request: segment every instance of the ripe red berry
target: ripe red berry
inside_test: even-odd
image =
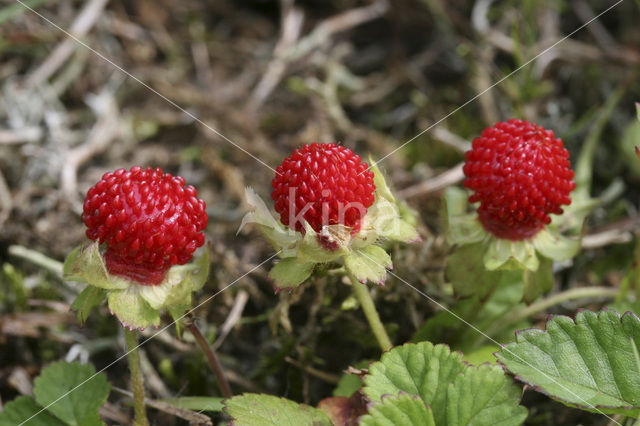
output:
[[[553,132],[535,124],[515,119],[505,122],[500,122],[482,132],[481,136],[473,140],[472,149],[466,153],[466,160],[463,171],[467,178],[464,182],[464,186],[476,192],[469,198],[470,202],[481,202],[478,210],[479,220],[487,231],[498,237],[513,240],[521,240],[535,235],[543,226],[551,221],[549,214],[562,214],[561,205],[569,205],[571,201],[569,195],[576,185],[573,181],[574,173],[570,168],[569,155],[561,139],[555,137]]]
[[[143,285],[156,285],[162,282],[166,272],[173,265],[186,263],[192,258],[194,250],[204,244],[204,235],[201,231],[207,226],[208,218],[205,212],[205,202],[197,198],[197,190],[192,186],[184,186],[185,182],[182,177],[163,174],[161,169],[134,167],[129,171],[122,169],[104,175],[100,181],[87,192],[82,219],[88,228],[86,232],[87,237],[106,244],[105,261],[109,273],[131,279]]]
[[[304,232],[303,219],[318,233],[324,225],[342,224],[351,228],[351,234],[356,233],[360,228],[362,218],[374,201],[375,188],[372,171],[368,170],[368,165],[349,149],[335,144],[319,144],[315,143],[298,149],[277,168],[276,175],[272,181],[272,198],[275,203],[275,209],[280,215],[280,219],[283,224],[300,232]]]

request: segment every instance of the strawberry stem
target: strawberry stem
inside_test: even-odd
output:
[[[381,320],[377,311],[366,284],[362,284],[350,274],[348,274],[352,284],[353,293],[358,300],[369,323],[370,327],[378,342],[383,352],[390,350],[393,346]]]
[[[138,347],[136,331],[125,328],[124,330],[125,338],[128,354],[128,358],[132,384],[134,399],[135,425],[138,426],[149,426],[149,422],[146,415],[144,389],[144,381],[141,369]]]
[[[207,357],[211,368],[216,375],[223,395],[227,399],[233,397],[230,386],[224,374],[222,367],[217,358],[213,350],[204,337],[197,326],[195,324],[190,314],[188,314],[184,319],[184,323],[194,337],[197,343]]]

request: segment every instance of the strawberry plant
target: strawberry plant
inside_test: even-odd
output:
[[[628,426],[640,424],[640,257],[639,226],[640,172],[639,1],[498,1],[386,0],[310,2],[90,1],[24,0],[0,5],[0,360],[0,425],[313,425],[427,425]]]

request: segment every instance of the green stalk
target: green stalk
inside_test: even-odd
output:
[[[136,331],[125,328],[124,330],[129,362],[134,399],[135,425],[138,426],[149,426],[149,422],[146,415],[144,389],[144,381],[141,368]]]
[[[350,274],[348,274],[352,284],[353,293],[359,302],[369,323],[370,327],[378,342],[383,352],[390,350],[393,346],[390,339],[378,314],[368,289],[366,285],[359,282]]]

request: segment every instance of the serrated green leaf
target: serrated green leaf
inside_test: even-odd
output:
[[[368,413],[360,418],[359,425],[364,426],[384,426],[407,425],[436,426],[431,408],[425,405],[421,399],[405,394],[400,394],[402,395],[385,397],[381,404],[374,405],[370,408]]]
[[[103,373],[95,375],[95,369],[89,364],[56,362],[46,367],[34,382],[34,394],[37,402],[60,419],[70,425],[88,425],[103,424],[97,411],[106,401],[111,387]]]
[[[520,331],[517,335],[516,343],[508,344],[496,355],[506,368],[520,380],[533,386],[542,392],[568,405],[593,411],[599,411],[609,414],[619,413],[636,418],[640,413],[640,364],[637,355],[640,350],[640,319],[631,313],[621,316],[613,311],[603,310],[598,314],[588,311],[579,312],[574,322],[570,317],[556,316],[548,320],[546,331],[533,329]]]
[[[315,266],[315,263],[298,263],[297,258],[286,258],[279,261],[269,272],[268,276],[275,286],[279,288],[294,288],[303,283],[311,274]]]
[[[485,268],[483,261],[484,253],[487,245],[480,243],[466,245],[458,246],[448,258],[445,270],[445,276],[452,285],[457,296],[466,297],[476,295],[481,299],[485,298],[494,288],[499,282],[502,271],[490,271]]]
[[[65,280],[84,282],[94,286],[108,290],[123,289],[129,287],[131,283],[128,281],[108,274],[105,264],[99,250],[99,245],[96,241],[83,249],[77,248],[67,258],[63,267]]]
[[[198,396],[187,396],[189,397],[184,397],[161,399],[157,401],[160,401],[178,408],[201,412],[202,411],[221,412],[223,408],[223,398]]]
[[[93,309],[101,304],[106,299],[107,290],[89,285],[88,285],[75,299],[71,306],[71,310],[76,311],[77,319],[80,325],[84,325],[89,315]]]
[[[143,329],[151,325],[156,326],[160,325],[160,317],[158,311],[154,309],[140,296],[139,288],[144,286],[133,285],[124,290],[110,292],[108,296],[108,304],[109,308],[118,318],[124,327]]]
[[[514,426],[522,424],[528,415],[525,407],[519,405],[521,391],[503,371],[499,366],[482,365],[478,367],[469,367],[456,377],[454,383],[447,390],[447,426],[473,425],[478,426]]]
[[[547,227],[539,231],[531,240],[534,246],[543,256],[556,261],[564,261],[573,258],[578,252],[581,244],[580,239],[565,237],[552,227]]]
[[[386,268],[392,268],[392,263],[390,255],[381,247],[375,245],[371,245],[354,251],[350,254],[344,257],[344,265],[348,272],[359,282],[364,283],[368,281],[377,284],[383,284],[386,279]]]
[[[512,270],[525,269],[533,271],[538,270],[539,262],[534,245],[528,240],[513,241],[508,239],[492,238],[489,243],[488,249],[485,253],[484,260],[485,267],[489,270]]]
[[[226,400],[224,409],[233,419],[234,426],[295,426],[304,425],[331,426],[331,422],[327,415],[322,411],[307,405],[297,403],[286,399],[264,394],[254,394],[247,393]]]
[[[539,268],[535,271],[526,270],[523,272],[524,290],[523,299],[526,303],[530,303],[536,300],[541,295],[546,293],[551,290],[554,281],[552,268],[553,262],[549,259],[541,256]]]
[[[43,407],[37,404],[33,397],[29,396],[21,396],[5,404],[0,414],[0,426],[16,426],[28,420],[28,426],[67,426],[67,423],[63,422],[46,410],[41,411]]]
[[[407,344],[395,348],[383,354],[381,360],[372,364],[369,369],[369,374],[364,377],[365,386],[363,392],[370,399],[375,402],[382,402],[383,395],[397,395],[402,392],[421,398],[423,403],[430,406],[433,410],[436,424],[440,425],[445,424],[447,393],[448,386],[465,367],[460,354],[452,351],[445,345],[434,345],[429,342],[423,342],[416,344]]]

